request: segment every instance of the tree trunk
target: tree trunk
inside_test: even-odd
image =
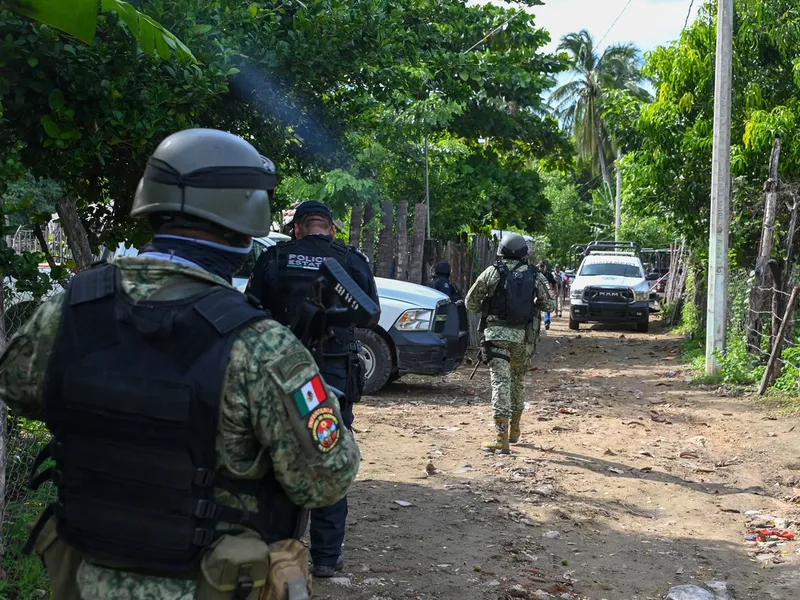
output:
[[[602,178],[605,184],[610,195],[612,188],[612,183],[607,163],[607,159],[605,155],[605,147],[599,125],[596,131],[598,155],[598,159],[600,166]]]
[[[769,178],[764,184],[765,198],[765,209],[759,254],[756,261],[755,276],[749,302],[747,333],[747,343],[748,351],[756,355],[760,353],[761,334],[763,327],[762,313],[769,296],[764,289],[769,278],[768,264],[774,245],[774,236],[779,186],[778,168],[781,148],[781,138],[776,138],[772,149],[769,170]]]
[[[426,234],[427,212],[427,205],[423,203],[415,205],[415,213],[414,226],[409,268],[409,281],[413,283],[422,284],[423,257]]]
[[[362,212],[362,206],[359,204],[354,204],[351,211],[350,230],[349,244],[357,248],[361,247],[361,233],[363,213]]]
[[[395,279],[407,280],[407,273],[406,273],[408,258],[408,200],[402,200],[398,202],[397,219],[397,260],[395,274]]]
[[[394,207],[392,201],[384,201],[381,205],[382,216],[382,228],[380,232],[376,275],[385,278],[391,277],[392,264],[394,259],[394,243],[393,220]]]
[[[368,257],[371,269],[374,271],[375,246],[375,229],[374,225],[375,209],[374,204],[367,204],[364,209],[364,227],[363,225],[364,238],[362,252]]]
[[[86,231],[80,219],[74,201],[68,198],[61,198],[56,205],[56,209],[59,216],[61,225],[67,238],[67,242],[72,254],[78,272],[82,271],[89,267],[94,260],[91,248]]]

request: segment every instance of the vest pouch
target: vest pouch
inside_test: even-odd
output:
[[[44,563],[46,568],[53,593],[52,600],[81,600],[76,578],[78,569],[82,561],[82,557],[80,553],[58,536],[56,528],[57,524],[57,517],[51,516],[43,526],[36,539],[34,546],[35,550]]]
[[[270,573],[270,550],[266,543],[255,533],[248,532],[237,535],[223,535],[211,548],[202,560],[200,577],[197,590],[197,600],[259,600],[263,598]]]
[[[307,548],[298,539],[285,539],[269,545],[271,563],[268,583],[264,595],[258,600],[307,600],[311,598],[312,587],[309,566],[310,555]]]

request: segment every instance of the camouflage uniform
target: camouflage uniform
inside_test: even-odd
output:
[[[492,408],[496,419],[510,419],[512,414],[522,412],[524,405],[524,378],[535,350],[539,334],[539,320],[538,316],[527,326],[509,326],[498,322],[499,318],[488,315],[487,326],[483,333],[484,340],[490,343],[496,353],[508,356],[509,360],[494,358],[489,361],[492,386]],[[466,298],[466,307],[472,312],[481,314],[485,302],[490,300],[500,280],[499,271],[492,265],[480,275],[469,291]],[[545,278],[540,273],[537,280],[537,295],[532,300],[537,311],[541,312],[552,311],[554,303],[549,294]],[[519,259],[501,259],[511,270],[519,264]]]
[[[234,343],[227,368],[216,447],[218,469],[231,478],[259,479],[271,469],[293,503],[308,508],[328,506],[344,496],[358,473],[360,454],[354,438],[345,432],[332,450],[312,454],[301,445],[283,400],[289,385],[298,387],[318,373],[314,360],[289,330],[272,320],[259,320],[246,327]],[[43,393],[49,357],[59,328],[63,294],[59,294],[43,304],[28,323],[14,335],[0,362],[0,398],[18,414],[30,419],[43,420]],[[83,561],[76,576],[83,600],[190,600],[195,598],[196,581],[158,578],[108,569]],[[163,287],[187,278],[228,286],[226,281],[213,274],[175,262],[145,257],[122,257],[115,262],[120,271],[124,291],[135,301],[146,300]],[[275,367],[281,358],[299,353],[306,355],[305,364],[286,381],[280,380]],[[252,508],[256,507],[255,498],[244,496],[244,501]],[[224,492],[219,492],[219,501],[226,502]],[[339,414],[338,403],[333,399],[335,410]]]

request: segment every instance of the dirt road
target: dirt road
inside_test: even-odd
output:
[[[791,502],[800,487],[800,429],[796,418],[777,417],[748,397],[733,397],[723,391],[689,385],[687,369],[678,362],[679,339],[654,326],[650,335],[598,328],[569,332],[564,319],[556,320],[541,348],[528,380],[522,439],[509,456],[483,454],[479,444],[492,435],[487,369],[481,368],[471,383],[467,367],[443,379],[407,378],[357,406],[356,423],[364,459],[358,480],[350,496],[350,520],[345,549],[346,568],[339,580],[316,583],[315,597],[339,600],[559,598],[622,600],[662,599],[672,584],[727,580],[737,599],[800,599],[800,542],[747,542],[744,536],[758,525],[771,524],[765,514],[788,520],[775,525],[786,528],[800,518],[800,505]]]

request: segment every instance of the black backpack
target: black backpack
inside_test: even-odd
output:
[[[490,301],[488,313],[509,325],[526,325],[534,320],[536,312],[534,306],[537,290],[538,269],[521,261],[512,271],[503,261],[498,260],[494,265],[500,274],[500,280]]]

